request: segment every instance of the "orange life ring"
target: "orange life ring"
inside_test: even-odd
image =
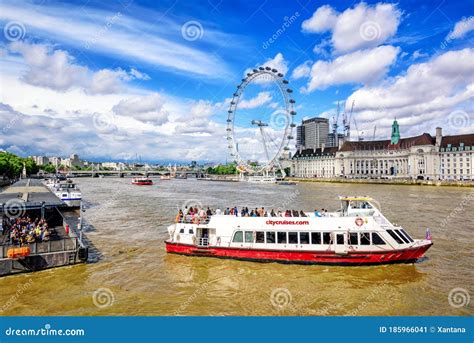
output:
[[[361,226],[364,224],[364,220],[360,217],[357,217],[355,220],[355,224],[360,227]]]

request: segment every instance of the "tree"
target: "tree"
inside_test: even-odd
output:
[[[25,166],[27,174],[29,175],[37,173],[39,169],[34,160],[30,158],[22,158],[13,154],[6,152],[0,152],[0,174],[4,177],[12,179],[20,176],[23,170],[23,166]]]

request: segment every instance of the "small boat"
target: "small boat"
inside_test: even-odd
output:
[[[247,178],[247,182],[251,183],[268,184],[274,184],[278,181],[276,177],[272,176],[250,176]]]
[[[57,181],[47,184],[47,185],[56,196],[70,207],[79,207],[82,199],[82,194],[78,186],[70,178],[66,181]]]
[[[160,180],[171,180],[171,176],[169,175],[161,175],[160,178]]]
[[[132,184],[137,185],[153,185],[153,181],[150,179],[146,177],[138,177],[140,178],[135,178],[132,180]]]
[[[187,179],[187,175],[185,174],[177,174],[175,178],[178,179]]]
[[[166,252],[194,256],[228,258],[262,262],[273,262],[303,264],[318,264],[356,266],[401,263],[413,263],[421,259],[432,245],[431,234],[427,233],[425,239],[414,239],[401,227],[390,222],[373,204],[373,200],[368,197],[340,197],[341,208],[334,212],[299,212],[297,217],[266,216],[256,217],[216,214],[209,216],[178,216],[176,223],[168,227],[169,239],[165,240]]]

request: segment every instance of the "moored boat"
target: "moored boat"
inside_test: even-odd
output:
[[[137,185],[153,185],[153,181],[150,179],[146,177],[138,177],[140,178],[135,178],[132,180],[132,184]]]
[[[289,217],[271,216],[252,217],[237,215],[216,214],[203,216],[201,211],[191,217],[178,215],[176,223],[168,227],[169,239],[165,241],[167,252],[187,255],[228,258],[264,262],[274,262],[308,264],[353,265],[351,266],[398,263],[412,263],[422,258],[432,244],[431,235],[427,235],[426,239],[413,239],[402,227],[392,224],[373,204],[369,197],[340,197],[341,209],[335,212],[297,212],[298,216]]]
[[[66,181],[53,181],[49,183],[45,183],[56,196],[70,207],[79,207],[82,199],[82,194],[78,186],[70,178]]]

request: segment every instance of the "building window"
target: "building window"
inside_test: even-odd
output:
[[[278,243],[281,244],[286,244],[287,242],[287,233],[285,232],[278,232],[277,235]]]
[[[300,244],[307,244],[311,243],[309,241],[309,233],[307,232],[300,232],[299,234]]]
[[[275,243],[275,232],[266,232],[266,243]]]
[[[265,236],[264,232],[260,231],[257,231],[256,234],[256,243],[265,243]]]
[[[243,233],[242,231],[238,231],[236,232],[235,233],[233,238],[233,242],[240,243],[244,242],[243,241]]]
[[[319,232],[312,232],[311,235],[311,243],[314,244],[321,244],[321,233]]]

